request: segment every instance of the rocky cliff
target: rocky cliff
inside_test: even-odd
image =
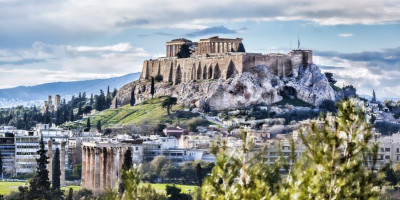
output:
[[[218,110],[231,109],[259,104],[267,105],[281,101],[284,95],[296,96],[299,99],[316,106],[325,100],[335,100],[335,93],[325,76],[316,65],[312,64],[313,65],[301,66],[293,69],[292,74],[286,77],[280,77],[274,74],[271,69],[264,65],[260,65],[226,80],[221,78],[217,80],[200,80],[174,85],[164,82],[156,83],[155,87],[156,91],[155,96],[171,95],[175,97],[186,106],[202,108],[206,105],[212,110]],[[129,104],[132,90],[133,90],[137,104],[151,97],[150,92],[150,81],[146,80],[138,80],[122,87],[118,92],[116,97],[120,105]]]

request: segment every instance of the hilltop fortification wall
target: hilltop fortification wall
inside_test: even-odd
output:
[[[160,58],[153,60],[148,60],[144,61],[142,70],[141,79],[149,79],[158,75],[162,75],[163,82],[170,82],[176,84],[193,81],[194,80],[217,79],[221,78],[226,79],[238,74],[248,71],[252,68],[259,65],[265,65],[272,69],[273,73],[281,77],[287,76],[291,74],[293,69],[300,66],[312,64],[312,50],[294,50],[287,54],[282,54],[274,53],[268,54],[242,53],[209,54],[187,58],[183,58],[179,59],[175,57]]]

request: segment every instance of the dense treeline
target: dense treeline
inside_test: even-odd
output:
[[[113,99],[117,93],[116,89],[111,93],[108,87],[106,94],[101,89],[99,95],[95,95],[91,94],[89,98],[85,92],[81,93],[81,92],[76,96],[72,96],[70,101],[62,100],[58,109],[54,112],[47,110],[43,113],[41,113],[41,108],[36,106],[28,107],[19,106],[11,108],[6,108],[0,109],[0,125],[5,125],[17,127],[17,129],[29,130],[32,127],[39,123],[51,124],[52,123],[59,125],[69,121],[73,121],[77,120],[82,119],[83,114],[88,114],[94,109],[100,111],[110,108]]]

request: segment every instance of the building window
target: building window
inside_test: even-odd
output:
[[[385,148],[386,153],[387,152],[390,152],[390,148]]]
[[[140,149],[137,147],[135,147],[135,151],[138,151]]]
[[[385,156],[385,159],[388,160],[390,159],[390,156]]]
[[[399,153],[399,148],[396,149],[397,153]]]

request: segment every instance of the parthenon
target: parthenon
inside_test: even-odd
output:
[[[141,157],[143,154],[143,150],[140,144],[143,141],[135,141],[137,140],[129,142],[119,142],[115,143],[107,142],[83,142],[82,147],[82,180],[81,184],[83,188],[89,189],[96,192],[103,191],[106,189],[113,189],[117,181],[121,174],[121,169],[123,162],[125,153],[128,148],[130,148],[132,153],[133,161],[134,163],[142,159]]]
[[[276,53],[263,54],[259,53],[233,52],[230,50],[235,50],[242,41],[240,38],[232,39],[223,39],[229,43],[219,43],[217,37],[213,37],[208,39],[201,39],[195,51],[187,58],[169,57],[179,50],[179,44],[188,44],[192,41],[181,39],[177,40],[172,43],[167,43],[167,57],[161,57],[157,59],[152,59],[144,61],[141,76],[141,80],[148,80],[152,77],[161,76],[163,82],[169,82],[174,84],[178,84],[197,80],[214,79],[227,79],[232,77],[237,74],[241,74],[258,65],[264,65],[271,69],[273,73],[281,77],[290,76],[294,68],[309,65],[313,63],[311,50],[306,50],[296,49],[286,54]]]

